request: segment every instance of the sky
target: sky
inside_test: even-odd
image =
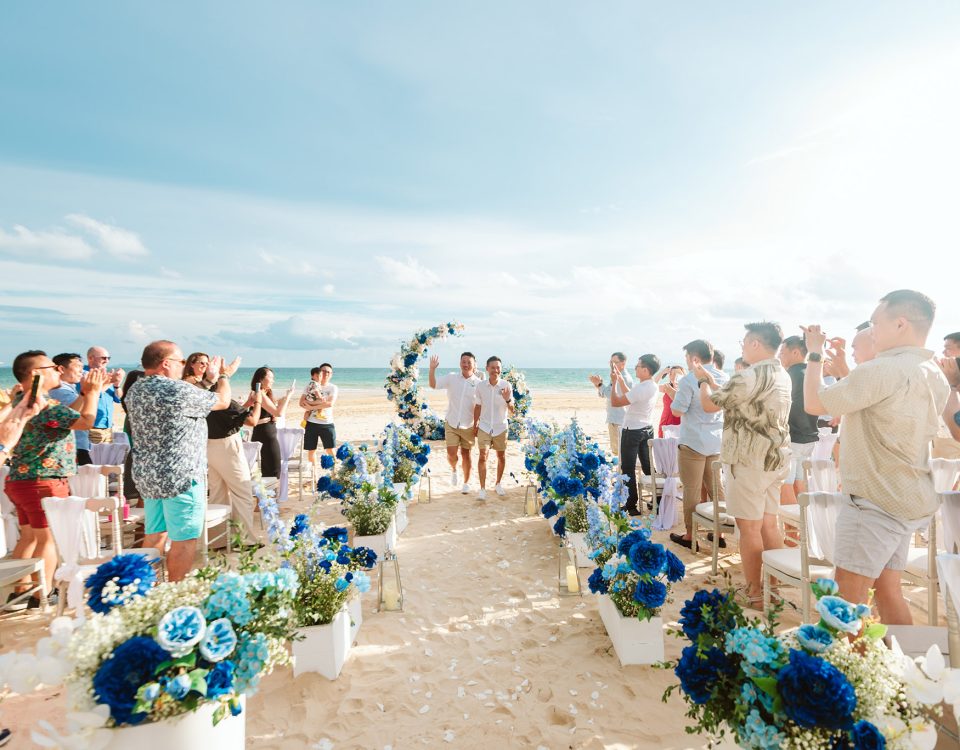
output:
[[[773,319],[790,335],[802,324],[821,322],[830,334],[850,336],[884,293],[897,288],[918,288],[939,303],[930,348],[960,326],[955,257],[960,246],[960,4],[937,2],[582,3],[578,2],[223,2],[146,4],[106,1],[94,4],[0,3],[0,363],[22,350],[79,351],[94,343],[108,347],[117,362],[136,362],[145,343],[162,336],[194,350],[278,366],[385,366],[400,342],[417,329],[456,319],[466,326],[464,338],[437,348],[451,367],[461,347],[528,367],[603,366],[612,350],[678,360],[683,343],[704,336],[735,357],[745,321]]]

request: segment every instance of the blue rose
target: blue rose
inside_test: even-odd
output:
[[[331,485],[332,481],[331,477],[326,475],[321,477],[317,482],[316,488],[318,493],[328,492]]]
[[[200,653],[207,661],[215,663],[223,660],[233,652],[237,644],[237,637],[231,622],[225,618],[221,618],[209,623],[204,637],[199,646]]]
[[[641,541],[630,548],[628,558],[632,567],[638,574],[654,576],[659,575],[666,563],[666,550],[662,545],[646,541]]]
[[[827,626],[839,631],[857,635],[861,628],[860,610],[838,596],[824,596],[816,602],[816,609],[822,620]]]
[[[323,454],[320,459],[321,468],[329,470],[334,467],[335,463],[334,457],[328,454]]]
[[[556,515],[560,511],[555,501],[549,500],[542,506],[541,511],[544,517],[548,519]]]
[[[639,542],[649,540],[650,537],[648,529],[638,529],[628,533],[621,538],[617,545],[617,550],[620,555],[624,557],[628,557],[631,547]]]
[[[834,596],[838,594],[839,590],[839,586],[833,579],[825,578],[818,578],[817,580],[810,584],[814,593],[818,598],[824,596]]]
[[[163,616],[159,622],[156,641],[176,658],[188,654],[203,639],[206,628],[206,621],[202,613],[197,607],[185,606],[172,610]]]
[[[416,363],[418,358],[417,354],[411,353],[405,356],[403,360],[404,366],[408,368],[412,366]]]
[[[720,608],[727,603],[728,597],[715,588],[711,592],[704,589],[696,591],[691,599],[686,601],[680,611],[679,623],[686,637],[696,643],[700,635],[709,631],[723,633],[735,627],[735,623],[729,614],[723,616],[722,621],[719,614]]]
[[[352,549],[351,554],[351,559],[358,565],[366,569],[371,569],[377,564],[377,555],[375,551],[366,547],[357,547]]]
[[[590,591],[595,594],[606,594],[608,591],[608,585],[601,568],[595,568],[588,579],[588,586]]]
[[[191,678],[186,674],[181,673],[175,677],[167,680],[164,687],[165,692],[175,699],[179,701],[184,699],[190,691],[191,687]]]
[[[336,452],[336,458],[341,461],[345,460],[349,457],[351,452],[351,448],[348,443],[344,443],[340,445]]]
[[[675,583],[683,579],[685,575],[685,567],[683,562],[672,551],[666,550],[666,573],[668,581]]]
[[[653,580],[649,581],[641,580],[637,583],[634,593],[634,600],[646,609],[654,610],[662,606],[666,600],[667,592],[666,587],[660,580]]]
[[[152,681],[157,666],[170,659],[170,654],[153,639],[145,636],[136,636],[120,644],[107,659],[102,662],[92,681],[94,694],[98,702],[109,706],[111,718],[118,724],[139,724],[147,717],[147,713],[132,713],[140,686]]]
[[[799,645],[809,652],[814,653],[821,653],[834,642],[834,637],[829,631],[817,625],[808,624],[800,627],[795,634]]]
[[[874,724],[864,720],[860,720],[855,723],[850,733],[850,737],[854,750],[883,750],[886,746],[886,741],[884,736]]]
[[[684,648],[675,668],[675,674],[680,681],[682,691],[696,704],[701,705],[707,702],[711,697],[713,691],[724,674],[731,672],[733,668],[723,651],[714,646],[706,650],[703,657],[698,656],[696,645],[690,645]]]
[[[361,594],[368,592],[370,589],[371,584],[369,576],[362,572],[356,572],[353,576],[353,583]]]
[[[852,714],[857,705],[857,698],[853,687],[845,675],[824,659],[793,649],[789,655],[789,663],[779,671],[778,687],[783,703],[783,709],[787,716],[800,726],[806,728],[820,727],[830,729],[848,729],[852,723]]]
[[[89,593],[87,603],[94,612],[105,614],[116,606],[124,604],[134,598],[142,596],[156,583],[156,572],[145,556],[139,552],[119,555],[100,565],[85,581],[85,586]]]
[[[598,470],[600,464],[598,456],[593,453],[585,453],[582,457],[580,462],[585,474],[586,473]]]
[[[295,516],[294,521],[289,533],[290,538],[296,538],[305,532],[310,529],[309,517],[305,514],[302,513]]]
[[[344,527],[335,526],[324,529],[321,536],[325,539],[338,542],[342,544],[346,544],[348,537],[348,530]]]
[[[535,465],[531,457],[527,455],[524,459],[524,466],[527,471],[533,472]]]
[[[328,490],[328,494],[332,497],[336,499],[343,499],[345,492],[344,487],[339,481],[334,481],[330,483]]]
[[[336,580],[334,584],[335,588],[338,592],[343,592],[349,587],[350,583],[346,579],[341,577]]]
[[[429,460],[429,456],[426,454],[418,454],[415,458],[416,463],[421,467],[425,466]]]
[[[555,534],[561,537],[566,537],[566,521],[565,516],[560,516],[555,523],[553,527],[553,530]]]
[[[207,698],[214,699],[222,696],[231,694],[233,691],[233,678],[235,666],[233,662],[229,660],[225,660],[220,662],[206,675]]]

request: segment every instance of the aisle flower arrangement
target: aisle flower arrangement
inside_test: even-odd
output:
[[[813,585],[820,621],[777,635],[772,624],[764,625],[758,620],[748,620],[730,592],[700,590],[684,605],[679,621],[684,636],[690,641],[673,667],[682,694],[689,707],[688,716],[696,722],[686,731],[718,737],[730,730],[741,747],[765,750],[776,748],[818,749],[851,748],[933,748],[937,734],[930,717],[931,706],[943,696],[921,696],[905,682],[903,660],[881,642],[887,628],[870,620],[870,609],[865,605],[853,605],[838,597],[836,582],[821,578]],[[678,686],[674,685],[665,692],[664,701]]]
[[[376,477],[382,468],[377,453],[364,444],[357,446],[344,442],[336,450],[336,464],[331,466],[329,462],[321,460],[321,468],[331,468],[332,470],[318,479],[316,487],[318,494],[328,496],[342,501],[358,494],[363,486],[376,483]]]
[[[394,484],[404,484],[409,489],[415,482],[428,463],[431,447],[417,434],[405,426],[391,423],[386,426],[382,435],[381,446],[378,456],[382,467],[382,471],[385,481]]]
[[[385,386],[388,400],[394,401],[398,415],[411,430],[422,438],[433,440],[444,439],[444,422],[431,409],[420,391],[418,360],[427,355],[429,347],[437,340],[462,334],[464,326],[457,322],[450,322],[437,326],[417,331],[408,342],[402,343],[400,351],[393,356],[390,363],[391,372],[387,376]]]
[[[502,374],[502,378],[508,382],[512,388],[514,404],[514,414],[508,417],[508,439],[515,440],[523,440],[526,434],[527,415],[532,405],[532,396],[526,383],[525,374],[520,370],[511,365]]]

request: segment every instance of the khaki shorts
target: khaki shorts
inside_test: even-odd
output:
[[[900,571],[906,568],[911,537],[915,532],[928,526],[931,517],[908,521],[897,518],[866,499],[854,496],[846,498],[839,511],[836,522],[836,543],[833,563],[836,567],[872,579],[878,578],[885,568]]]
[[[800,482],[805,481],[805,475],[803,467],[803,463],[812,459],[813,450],[817,443],[815,442],[802,444],[794,443],[790,443],[791,458],[790,461],[790,471],[784,482],[792,484],[795,482]]]
[[[445,423],[445,442],[447,448],[454,448],[471,449],[474,444],[475,438],[472,427],[462,428],[458,428],[454,427],[448,423]]]
[[[618,424],[608,423],[607,425],[611,451],[613,455],[619,457],[620,438],[622,426]]]
[[[737,519],[755,521],[762,520],[765,514],[778,515],[780,507],[780,489],[790,471],[790,463],[785,463],[779,470],[769,472],[760,469],[738,465],[734,466],[724,465],[724,471],[726,482],[725,490],[727,513]]]
[[[506,451],[507,445],[507,430],[498,435],[493,436],[483,430],[479,430],[478,437],[478,447],[482,450],[486,450],[492,447],[496,451],[501,452]]]

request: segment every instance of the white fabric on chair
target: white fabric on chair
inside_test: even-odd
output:
[[[262,442],[242,442],[245,457],[251,472],[253,472],[259,458],[262,447]]]
[[[4,490],[5,482],[9,473],[9,467],[0,467],[0,515],[2,518],[4,537],[4,544],[3,555],[16,544],[19,538],[19,525],[16,509],[12,502],[6,494]]]
[[[938,494],[953,491],[960,480],[960,459],[952,459],[936,458],[929,461],[929,466],[932,474],[935,490]]]
[[[844,496],[837,492],[810,492],[807,513],[808,524],[807,535],[810,555],[820,560],[830,561],[834,559],[836,536],[836,524],[840,503],[844,501]]]
[[[303,443],[305,429],[299,428],[277,428],[277,435],[280,448],[281,467],[278,479],[280,484],[278,501],[284,501],[288,499],[288,480],[289,464],[295,455],[298,455]]]
[[[943,546],[947,553],[960,552],[960,492],[950,491],[940,493],[942,526],[943,530]]]
[[[83,578],[79,561],[81,553],[83,530],[83,520],[87,498],[72,496],[65,498],[43,498],[42,505],[62,562],[54,573],[54,580],[68,583],[67,605],[76,608],[77,620],[84,619],[83,591]]]
[[[677,511],[681,496],[679,488],[678,469],[678,439],[674,437],[660,439],[656,437],[653,441],[654,460],[657,471],[664,475],[664,484],[658,507],[657,517],[653,524],[653,528],[657,530],[665,530],[672,529],[677,520]]]
[[[938,577],[943,589],[944,596],[950,596],[953,602],[956,611],[960,612],[960,555],[956,554],[951,554],[941,553],[937,555],[937,563]]]
[[[664,425],[662,428],[664,439],[671,438],[679,438],[680,432],[680,425]]]
[[[100,472],[100,465],[96,463],[78,467],[78,474],[68,478],[70,490],[73,495],[84,498],[105,497],[107,493],[107,478]]]
[[[814,459],[810,461],[810,478],[808,490],[812,492],[837,492],[839,487],[839,478],[836,466],[831,458],[824,459]]]
[[[113,443],[116,444],[125,446],[129,449],[130,446],[129,437],[125,432],[121,431],[113,431]]]
[[[108,443],[92,444],[90,448],[90,454],[93,464],[100,465],[123,465],[129,448],[128,445],[121,444],[116,443]]]
[[[838,439],[838,433],[834,433],[830,428],[821,428],[819,431],[819,440],[814,446],[811,456],[811,460],[832,460],[833,449]]]

